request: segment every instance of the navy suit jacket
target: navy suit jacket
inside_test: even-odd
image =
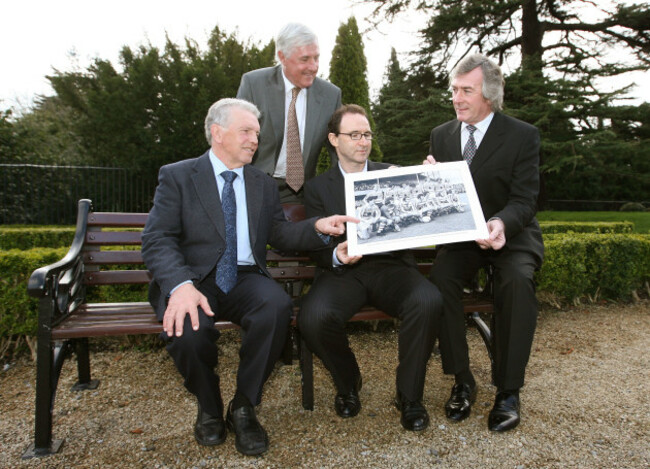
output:
[[[285,88],[281,65],[249,71],[242,76],[237,98],[243,99],[255,104],[261,112],[259,147],[253,159],[253,165],[268,174],[273,175],[283,141],[285,126]],[[333,84],[317,77],[307,92],[306,118],[303,147],[303,161],[306,181],[315,176],[319,153],[326,142],[332,163],[337,161],[336,153],[327,140],[327,125],[334,111],[341,106],[341,90]]]
[[[159,182],[154,198],[154,202],[142,234],[142,256],[153,277],[149,291],[149,299],[157,314],[158,318],[162,319],[166,306],[166,300],[174,287],[187,280],[199,282],[212,272],[225,249],[225,223],[213,167],[208,152],[201,156],[164,166],[159,171]],[[244,170],[250,241],[255,262],[265,275],[271,277],[266,266],[266,254],[267,244],[280,249],[308,250],[323,246],[323,242],[314,229],[315,218],[296,223],[286,221],[280,202],[277,185],[273,179],[250,165],[245,165]]]
[[[525,251],[534,255],[540,264],[543,257],[543,244],[540,227],[535,217],[539,190],[539,161],[540,139],[538,130],[532,125],[501,113],[495,113],[492,121],[470,165],[470,169],[486,221],[494,216],[499,218],[505,223],[506,244],[505,249]],[[433,129],[431,133],[429,153],[439,162],[462,161],[460,130],[461,122],[457,120],[452,120]]]

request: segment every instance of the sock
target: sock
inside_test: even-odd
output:
[[[466,384],[470,385],[473,389],[476,385],[476,383],[472,373],[469,368],[455,374],[455,384]]]
[[[232,409],[233,411],[239,408],[246,406],[250,406],[252,405],[248,399],[241,391],[237,390],[234,397],[232,401]]]

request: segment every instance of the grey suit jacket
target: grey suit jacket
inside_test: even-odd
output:
[[[307,217],[324,217],[336,214],[346,213],[344,178],[337,164],[329,170],[309,181],[305,185],[305,211]],[[334,238],[330,244],[309,253],[319,266],[324,269],[332,269],[332,259],[333,251],[337,245],[347,239],[347,231],[344,235]],[[416,263],[411,253],[407,249],[390,253],[385,255],[405,263],[405,265],[416,268]],[[368,161],[368,171],[386,169],[391,166],[391,164]],[[365,256],[361,262],[378,258],[377,256]]]
[[[540,263],[543,257],[543,244],[540,227],[535,217],[539,190],[539,161],[540,139],[539,132],[534,126],[501,113],[496,113],[470,165],[470,169],[486,221],[493,217],[498,217],[504,222],[506,230],[506,248],[530,252],[537,257]],[[439,162],[462,161],[460,138],[461,123],[457,120],[452,120],[433,129],[431,133],[429,153]]]
[[[188,279],[199,283],[214,269],[225,248],[225,224],[213,168],[207,152],[202,156],[163,166],[159,173],[159,183],[154,198],[154,202],[142,234],[142,256],[153,277],[149,291],[149,300],[161,320],[166,307],[166,299],[173,288]],[[274,180],[248,164],[244,169],[250,241],[256,265],[270,278],[266,265],[266,249],[268,244],[280,249],[308,250],[323,246],[323,242],[314,229],[315,218],[296,223],[288,222],[285,218],[279,200],[277,185]]]
[[[285,126],[284,98],[285,94],[281,65],[250,71],[242,76],[237,94],[237,98],[246,100],[256,105],[261,112],[260,123],[260,136],[258,149],[253,159],[253,165],[269,175],[273,174],[283,142]],[[341,90],[334,85],[317,77],[307,92],[305,132],[303,146],[303,159],[306,181],[315,175],[320,150],[326,142],[332,162],[337,160],[336,153],[327,140],[327,125],[334,111],[341,106]]]

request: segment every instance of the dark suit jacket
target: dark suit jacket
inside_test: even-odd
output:
[[[306,217],[321,217],[344,213],[346,209],[345,198],[344,179],[337,163],[331,169],[309,181],[305,185],[304,201]],[[311,252],[311,254],[318,266],[324,269],[332,269],[332,259],[333,251],[337,245],[347,239],[347,231],[346,234],[336,238],[327,246]],[[416,267],[415,261],[410,251],[394,251],[390,256],[403,262],[409,266]],[[368,170],[371,171],[389,168],[390,164],[368,161]],[[361,262],[377,258],[377,256],[368,255],[363,258]]]
[[[496,113],[472,161],[470,168],[485,218],[499,217],[505,223],[506,249],[531,252],[541,262],[543,255],[543,245],[540,228],[535,216],[537,209],[537,198],[539,191],[539,159],[540,139],[538,130],[533,126],[517,119],[500,113]],[[453,120],[434,128],[431,133],[429,153],[439,162],[462,161],[460,138],[461,121]]]
[[[253,165],[269,175],[273,175],[283,141],[285,126],[285,91],[281,65],[251,71],[243,74],[236,98],[243,99],[255,104],[261,112],[259,147],[253,159]],[[334,85],[317,77],[307,93],[306,117],[303,147],[303,160],[306,180],[315,176],[318,158],[321,149],[327,141],[327,125],[334,111],[341,106],[341,90]],[[328,148],[332,162],[337,160],[335,150],[328,144]]]
[[[153,207],[150,212],[142,237],[142,253],[145,263],[153,276],[149,292],[149,299],[161,320],[166,307],[166,299],[173,288],[186,280],[201,281],[214,269],[225,248],[225,224],[213,168],[207,152],[202,156],[163,166],[159,173],[159,184],[156,190]],[[270,278],[266,265],[266,249],[268,244],[281,249],[294,249],[305,250],[317,248],[324,244],[314,229],[315,218],[296,223],[286,221],[279,200],[277,185],[274,180],[248,164],[244,169],[250,241],[256,265]]]

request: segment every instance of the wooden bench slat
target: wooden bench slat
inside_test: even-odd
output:
[[[100,265],[123,264],[131,265],[134,264],[143,264],[142,254],[140,250],[135,251],[87,251],[83,253],[84,264],[89,265]]]
[[[141,245],[142,241],[141,238],[143,234],[139,231],[123,231],[119,232],[109,231],[88,231],[86,234],[85,244],[90,245],[108,246],[125,245]]]
[[[87,285],[111,285],[134,284],[146,284],[150,282],[151,278],[150,272],[145,270],[132,270],[130,271],[120,270],[114,271],[95,271],[84,272],[84,283]]]
[[[147,213],[136,213],[114,212],[91,212],[88,217],[88,226],[124,227],[143,227],[149,214]]]

